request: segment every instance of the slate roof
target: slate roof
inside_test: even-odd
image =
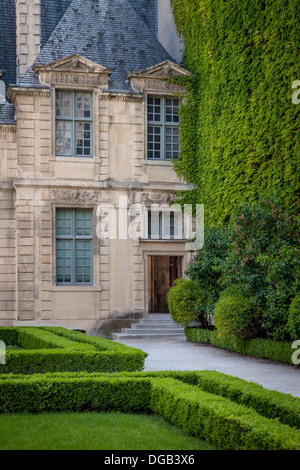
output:
[[[129,2],[132,6],[139,14],[143,20],[152,31],[158,36],[158,4],[157,0],[129,0]]]
[[[0,70],[5,70],[5,73],[2,78],[6,85],[6,90],[9,85],[16,82],[16,26],[15,11],[14,0],[0,0]]]
[[[72,2],[72,0],[41,0],[41,49],[45,45],[54,30],[62,17]]]
[[[130,3],[134,1],[136,6],[143,7],[147,10],[145,0],[73,0],[34,63],[39,64],[47,64],[71,55],[75,53],[104,66],[115,68],[110,78],[110,89],[120,91],[131,90],[126,78],[126,73],[131,70],[141,70],[166,60],[173,60],[157,39],[155,32],[145,23],[140,15]],[[19,85],[38,85],[37,78],[31,68],[21,81]]]
[[[1,104],[0,107],[0,123],[9,124],[14,124],[15,122],[14,114],[15,112],[14,106],[12,103],[6,102],[5,104]]]

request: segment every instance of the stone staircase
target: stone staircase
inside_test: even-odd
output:
[[[150,314],[148,318],[144,318],[135,323],[129,328],[123,328],[120,332],[111,334],[112,340],[131,339],[143,339],[173,338],[180,337],[184,336],[184,328],[176,324],[173,320],[169,314]]]

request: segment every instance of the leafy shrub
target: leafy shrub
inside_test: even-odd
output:
[[[280,341],[290,340],[289,332],[287,327],[288,309],[292,299],[299,289],[300,241],[300,235],[297,219],[286,217],[282,210],[280,203],[268,197],[254,204],[243,204],[237,207],[229,235],[231,249],[223,264],[221,284],[224,289],[237,283],[241,284],[246,291],[261,308],[264,329],[269,338]]]
[[[192,323],[196,323],[206,327],[210,327],[210,321],[207,315],[203,312],[202,307],[205,303],[206,299],[200,286],[194,281],[181,278],[175,280],[167,295],[167,299],[169,311],[174,321],[179,324],[184,325]]]
[[[289,308],[289,312],[288,323],[287,323],[291,336],[294,340],[300,339],[300,293],[298,293],[293,299]]]
[[[212,315],[214,310],[215,305],[223,288],[220,283],[222,272],[222,267],[229,250],[228,237],[228,228],[215,228],[205,227],[204,236],[204,245],[202,249],[198,251],[194,259],[187,268],[186,273],[189,278],[197,282],[197,283],[201,288],[206,298],[206,303],[201,305],[204,313]]]
[[[233,336],[242,337],[256,337],[261,332],[261,317],[259,308],[252,298],[243,291],[240,285],[235,285],[224,290],[221,294],[214,311],[214,322],[218,332],[219,337]]]

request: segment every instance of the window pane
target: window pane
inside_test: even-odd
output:
[[[92,154],[92,93],[80,92],[58,91],[56,93],[56,155],[63,156],[81,156],[90,157]],[[85,122],[87,120],[90,122]]]
[[[57,209],[56,212],[56,232],[57,236],[71,236],[72,234],[72,210],[70,209]]]
[[[81,209],[77,209],[76,212],[76,236],[88,236],[88,237],[92,236],[92,212],[89,210]]]
[[[76,122],[76,155],[80,155],[89,156],[91,155],[91,123]]]
[[[56,260],[57,272],[57,283],[71,283],[71,275],[72,253],[72,240],[57,240]]]
[[[166,99],[165,104],[165,121],[168,123],[178,123],[179,121],[178,111],[179,107],[179,100],[177,99]]]
[[[76,243],[76,283],[90,283],[91,281],[91,241],[82,240],[82,241],[77,240]]]
[[[151,239],[157,239],[162,238],[162,213],[158,211],[148,211],[148,238]]]
[[[71,131],[72,127],[71,122],[67,121],[57,121],[56,124],[56,154],[59,155],[71,155],[71,143],[72,133]]]
[[[179,148],[179,131],[178,127],[166,127],[165,130],[165,157],[167,160],[174,159],[178,158]]]
[[[148,104],[147,108],[148,116],[148,121],[151,122],[161,122],[161,100],[160,98],[148,97]]]
[[[161,127],[153,126],[148,126],[148,138],[147,142],[148,148],[148,159],[160,159],[161,157]]]
[[[92,102],[91,97],[93,96],[89,93],[76,93],[76,98],[75,102],[76,102],[75,114],[76,118],[83,118],[90,119],[92,115]]]
[[[72,104],[71,99],[72,95],[71,92],[60,91],[56,91],[56,116],[59,117],[67,117],[71,118],[72,116]]]

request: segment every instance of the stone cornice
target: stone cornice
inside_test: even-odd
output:
[[[17,95],[39,96],[50,96],[50,88],[48,87],[30,87],[18,85],[14,85],[9,87],[7,99],[14,103],[15,99]]]
[[[0,131],[5,132],[17,132],[17,125],[13,123],[0,123]]]
[[[166,183],[152,182],[148,183],[136,182],[123,182],[110,179],[97,182],[93,181],[85,182],[84,181],[70,182],[70,180],[59,180],[61,181],[53,180],[31,179],[26,179],[16,178],[13,184],[15,189],[21,187],[39,188],[53,190],[51,189],[70,190],[69,189],[86,191],[103,190],[119,190],[151,192],[155,194],[159,192],[164,193],[168,191],[181,191],[184,189],[190,189],[193,187],[184,183]]]
[[[138,102],[143,101],[143,94],[130,93],[114,92],[103,92],[101,95],[101,99],[106,100],[111,100],[109,101],[116,100],[123,101]]]

